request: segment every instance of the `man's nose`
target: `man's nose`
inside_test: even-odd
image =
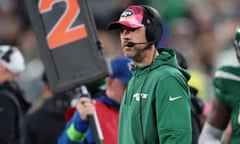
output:
[[[131,35],[130,36],[130,31],[129,31],[125,29],[126,30],[123,30],[121,34],[123,39],[129,39]]]

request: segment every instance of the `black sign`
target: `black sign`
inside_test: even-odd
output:
[[[33,29],[36,35],[38,42],[40,55],[45,67],[50,86],[54,93],[58,93],[78,86],[82,84],[87,84],[103,78],[109,74],[109,71],[103,55],[101,45],[98,38],[95,23],[90,9],[86,0],[24,0],[29,14]]]

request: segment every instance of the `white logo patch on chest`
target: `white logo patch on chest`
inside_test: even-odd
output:
[[[133,97],[137,100],[135,101],[140,101],[140,98],[145,99],[148,97],[148,94],[140,93],[142,94],[139,93],[134,94]]]

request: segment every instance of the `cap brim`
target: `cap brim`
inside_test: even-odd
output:
[[[112,30],[118,30],[123,26],[125,26],[131,28],[139,28],[145,26],[143,24],[133,23],[129,21],[118,21],[110,23],[107,27],[107,29],[111,31]]]

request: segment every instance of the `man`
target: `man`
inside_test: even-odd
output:
[[[0,48],[0,143],[3,144],[25,144],[24,141],[24,116],[30,106],[30,103],[29,103],[24,99],[23,94],[17,83],[14,80],[15,77],[21,73],[24,69],[25,68],[24,59],[21,53],[17,47],[8,45],[1,45]]]
[[[44,101],[42,105],[35,111],[29,115],[27,116],[26,123],[26,134],[27,138],[25,144],[56,144],[58,139],[58,138],[64,129],[66,123],[65,118],[65,112],[69,106],[70,104],[71,96],[71,92],[66,92],[62,94],[53,95],[53,94],[50,88],[46,74],[47,73],[43,73],[42,79],[44,83],[43,88]]]
[[[155,46],[157,42],[161,39],[162,32],[162,28],[160,16],[156,10],[148,6],[132,5],[122,12],[119,20],[108,25],[108,30],[120,30],[120,36],[122,48],[125,55],[133,60],[133,68],[132,66],[133,75],[128,84],[121,104],[119,120],[118,143],[123,144],[191,144],[191,127],[190,96],[187,82],[190,76],[190,75],[177,64],[176,56],[174,51],[169,49],[161,48],[158,51]]]
[[[118,116],[119,106],[122,99],[125,88],[131,75],[129,68],[130,62],[129,58],[124,57],[120,57],[115,59],[111,62],[112,74],[106,78],[106,95],[98,96],[95,101],[93,101],[86,97],[81,97],[76,106],[77,110],[74,114],[72,118],[67,124],[66,128],[60,137],[58,143],[61,144],[77,144],[75,143],[82,144],[94,144],[93,134],[88,121],[87,118],[88,115],[93,115],[96,110],[97,115],[103,135],[104,139],[104,144],[117,144],[117,136],[118,120]]]
[[[220,144],[222,139],[223,133],[226,129],[229,123],[231,123],[232,131],[230,138],[229,144],[239,144],[240,142],[240,97],[240,93],[238,89],[240,88],[240,66],[238,65],[235,66],[231,65],[226,65],[219,68],[216,72],[213,81],[214,92],[215,96],[212,102],[212,110],[205,124],[199,139],[199,144]],[[239,62],[240,60],[240,27],[238,27],[236,33],[236,38],[234,42],[234,46],[236,51],[236,55]]]

